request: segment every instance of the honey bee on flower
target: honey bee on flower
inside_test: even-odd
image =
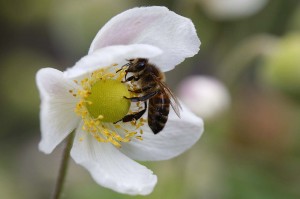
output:
[[[127,72],[124,66],[131,60],[142,58],[149,60],[149,63],[153,64],[162,72],[166,72],[172,69],[186,58],[194,56],[199,50],[200,42],[192,22],[188,19],[178,15],[164,7],[142,7],[128,10],[112,18],[98,33],[92,43],[88,54],[78,61],[75,65],[64,72],[51,68],[44,68],[37,72],[36,80],[41,98],[41,110],[40,114],[42,138],[38,148],[47,154],[52,152],[56,146],[75,129],[75,136],[71,154],[75,162],[86,168],[97,183],[118,192],[134,195],[138,194],[145,195],[151,193],[157,181],[157,177],[152,171],[133,160],[152,161],[169,159],[178,155],[190,148],[200,137],[203,131],[203,121],[182,105],[180,112],[180,118],[176,115],[177,109],[170,109],[168,116],[168,121],[160,133],[155,135],[148,124],[147,117],[143,111],[138,117],[131,120],[125,121],[126,116],[140,112],[149,98],[136,103],[131,103],[131,99],[138,97],[139,93],[131,91],[141,89],[138,81],[125,81]]]

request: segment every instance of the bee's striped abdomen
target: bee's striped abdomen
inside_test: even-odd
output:
[[[164,127],[168,119],[169,109],[170,104],[170,100],[167,95],[162,92],[159,92],[159,93],[150,99],[149,99],[148,118],[148,124],[149,126],[155,134],[159,133]]]

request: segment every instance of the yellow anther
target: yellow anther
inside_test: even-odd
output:
[[[118,142],[114,140],[112,140],[111,143],[118,148],[121,148],[121,144]]]
[[[119,125],[114,125],[116,129],[117,128],[120,129],[122,127]]]
[[[135,136],[136,139],[143,140],[142,136]]]
[[[124,137],[123,142],[130,142],[132,140],[129,138],[125,138]]]
[[[136,132],[131,132],[127,134],[124,136],[127,138],[129,138],[134,136],[138,133]]]
[[[117,134],[115,132],[113,136],[116,140],[121,141],[123,141],[123,138]]]

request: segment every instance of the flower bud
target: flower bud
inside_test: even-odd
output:
[[[295,98],[300,99],[300,34],[291,34],[282,39],[278,44],[278,45],[265,59],[264,66],[262,69],[262,75],[263,81],[286,94]]]
[[[222,112],[227,109],[230,103],[230,96],[228,91],[224,85],[216,79],[206,76],[202,76],[193,76],[186,79],[180,84],[179,91],[179,97],[183,102],[186,105],[190,108],[192,112],[206,119],[212,118],[216,116]]]

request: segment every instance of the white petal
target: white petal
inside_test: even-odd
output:
[[[69,78],[73,78],[81,76],[94,71],[101,68],[109,66],[113,64],[118,64],[126,62],[127,59],[138,57],[151,58],[157,56],[163,52],[158,48],[150,45],[142,44],[134,44],[132,45],[125,45],[111,46],[99,49],[88,55],[84,57],[76,63],[74,67],[68,69],[65,73],[65,77]]]
[[[200,41],[198,37],[194,26],[190,19],[180,16],[164,7],[155,6],[153,7],[148,7],[134,8],[126,11],[114,17],[99,31],[92,43],[89,52],[91,53],[98,49],[111,45],[130,44],[149,44],[157,47],[163,50],[164,54],[149,60],[158,66],[163,71],[167,71],[172,69],[186,58],[191,57],[199,51]]]
[[[113,190],[118,192],[133,195],[139,194],[144,195],[151,193],[157,181],[157,177],[150,170],[136,162],[132,160],[123,154],[110,143],[102,143],[95,140],[92,136],[85,132],[81,131],[81,128],[78,128],[71,153],[72,158],[79,164],[86,168],[90,173],[94,180],[99,184],[105,187]]]
[[[55,69],[49,68],[43,68],[37,72],[36,81],[38,88],[40,92],[41,102],[41,110],[40,114],[41,126],[41,132],[42,138],[39,144],[39,149],[45,153],[51,153],[56,146],[75,128],[78,124],[79,119],[74,112],[74,108],[76,104],[76,98],[72,96],[69,92],[70,89],[73,89],[77,86],[72,82],[63,78],[63,73]]]
[[[155,135],[147,125],[144,129],[143,139],[142,141],[134,139],[130,142],[122,145],[121,151],[130,157],[136,160],[147,161],[151,161],[164,160],[172,158],[182,153],[188,149],[194,144],[195,144],[202,134],[204,128],[202,119],[201,119],[196,116],[185,107],[181,104],[183,108],[181,112],[181,118],[179,118],[172,109],[170,110],[169,117],[165,127],[162,131]]]

